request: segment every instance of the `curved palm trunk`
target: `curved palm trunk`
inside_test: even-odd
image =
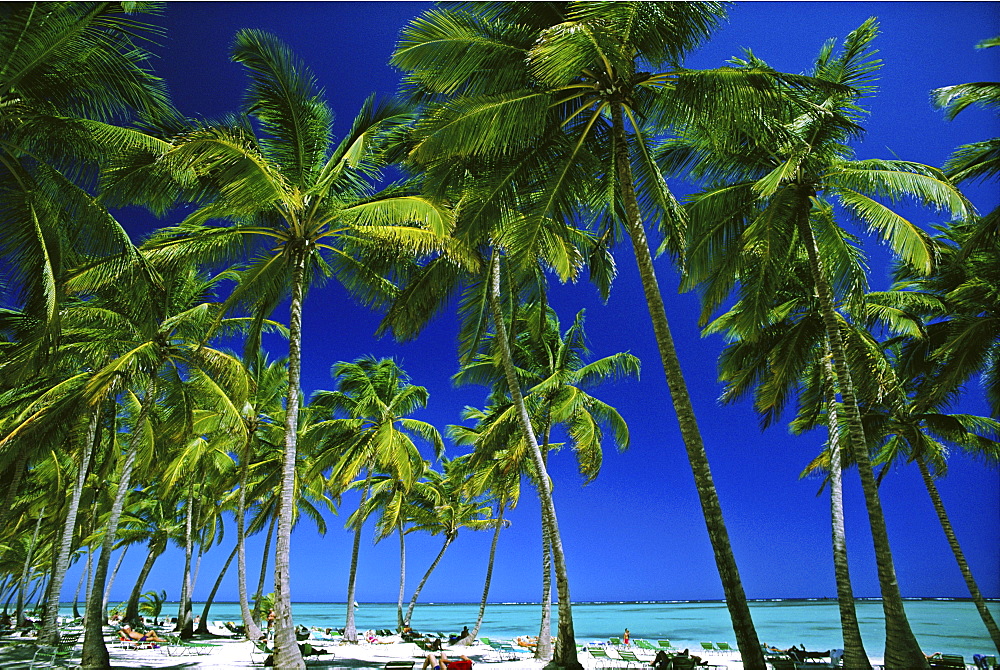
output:
[[[36,521],[35,528],[28,549],[17,591],[17,599],[15,609],[15,615],[14,619],[16,627],[21,627],[24,619],[25,592],[27,588],[28,581],[28,577],[33,556],[44,514],[45,506],[43,506]]]
[[[404,621],[404,625],[409,625],[419,595],[430,576],[437,567],[445,552],[458,534],[453,535],[448,535],[442,547],[420,581],[411,598],[407,609]]]
[[[267,567],[270,557],[270,549],[277,520],[277,515],[273,514],[269,523],[262,555],[261,565],[258,583],[254,598],[255,601],[253,611],[254,620],[259,624],[262,620],[261,601],[264,595],[264,589],[267,573]]]
[[[133,436],[122,469],[116,493],[108,519],[100,554],[98,558],[93,581],[87,601],[85,615],[85,631],[81,663],[83,670],[110,670],[110,660],[103,636],[103,627],[106,621],[102,616],[106,580],[119,520],[124,506],[125,499],[130,489],[130,482],[139,446],[140,437]],[[152,402],[153,391],[151,387],[145,401],[139,424],[147,413],[148,404]]]
[[[148,552],[126,606],[123,622],[135,627],[140,623],[139,616],[139,604],[143,587],[156,560],[162,554],[166,547],[166,536],[155,538],[150,540]]]
[[[616,166],[627,218],[626,225],[632,245],[671,399],[692,471],[739,650],[746,670],[766,670],[766,665],[742,584],[697,421],[669,327],[636,197],[623,121],[621,104],[615,104],[612,116]]]
[[[468,644],[475,640],[483,621],[490,588],[495,558],[495,554],[498,543],[500,532],[503,526],[503,519],[506,506],[505,501],[501,500],[498,504],[497,514],[495,522],[495,528],[491,544],[483,592],[476,621],[471,632],[465,643]]]
[[[860,476],[874,547],[886,627],[885,670],[927,668],[928,664],[913,634],[906,616],[896,576],[886,527],[852,381],[836,314],[832,290],[826,278],[808,219],[810,200],[802,198],[798,220],[799,230],[807,251],[823,320],[831,351],[852,449]]]
[[[7,490],[0,504],[0,524],[4,523],[14,507],[14,501],[22,479],[27,467],[30,450],[26,449],[19,449],[15,461],[10,467],[13,473],[12,477]]]
[[[181,594],[175,631],[179,632],[181,638],[188,639],[193,636],[193,628],[191,602],[192,581],[191,576],[191,567],[193,548],[193,486],[189,486],[185,519],[185,559],[182,579]]]
[[[237,530],[237,549],[238,587],[240,608],[247,639],[252,640],[260,640],[261,632],[254,619],[248,602],[246,560],[246,492],[252,434],[252,430],[247,439],[242,457],[240,476],[237,512],[236,516]]]
[[[207,598],[195,633],[201,635],[205,635],[209,634],[208,625],[209,612],[215,597],[225,575],[238,552],[238,547],[234,547],[221,570]]]
[[[72,551],[78,512],[84,484],[88,472],[99,420],[99,411],[93,411],[88,424],[85,440],[82,446],[78,470],[62,531],[61,540],[46,599],[42,628],[39,637],[43,644],[56,644],[59,638],[58,621],[59,602]]]
[[[831,504],[831,519],[834,569],[844,646],[843,665],[847,668],[862,670],[871,670],[870,661],[864,648],[857,617],[848,561],[842,487],[842,461],[833,367],[828,342],[823,362],[825,403],[828,408],[828,415]]]
[[[285,437],[278,514],[274,575],[275,591],[274,666],[294,670],[304,670],[305,664],[296,641],[291,604],[290,583],[290,541],[295,493],[295,474],[297,451],[297,434],[301,369],[302,319],[306,255],[308,251],[303,244],[292,249],[292,293],[289,324],[288,386],[287,392]]]
[[[85,567],[81,574],[76,591],[75,591],[72,609],[73,613],[73,619],[78,620],[82,618],[79,610],[79,596],[82,589],[91,565],[92,557],[92,553],[88,549]]]
[[[397,607],[397,622],[400,632],[404,628],[403,605],[405,590],[406,562],[405,543],[405,537],[402,520],[400,520],[397,529],[399,537],[400,549],[400,576]]]
[[[112,586],[123,563],[129,547],[127,545],[120,554],[117,560],[105,587],[102,603],[101,615],[103,621],[108,621],[108,604]]]
[[[534,658],[541,660],[548,660],[552,658],[551,619],[552,597],[552,564],[551,545],[547,524],[542,520],[541,536],[542,540],[542,589],[540,623]],[[543,461],[547,467],[549,432],[547,427],[544,443],[545,447],[542,452],[543,456]]]
[[[349,580],[347,597],[345,629],[342,639],[351,643],[357,643],[357,633],[355,621],[354,604],[356,597],[356,583],[361,534],[363,525],[360,519],[358,526],[355,530],[353,541],[351,564],[349,574]],[[366,472],[366,481],[359,504],[359,513],[368,496],[371,478],[371,469]]]
[[[555,567],[558,598],[558,634],[553,663],[568,670],[582,670],[582,665],[577,658],[567,571],[550,483],[539,446],[517,380],[499,298],[500,294],[500,272],[498,255],[495,250],[492,261],[489,296],[490,305],[508,388],[517,411],[522,430],[527,441],[539,476],[539,495],[543,512],[543,521],[548,524]]]
[[[938,490],[930,473],[924,458],[920,457],[916,459],[923,480],[932,501],[934,508],[973,600],[996,648],[1000,653],[1000,629],[988,608],[968,565],[949,518],[944,507]]]

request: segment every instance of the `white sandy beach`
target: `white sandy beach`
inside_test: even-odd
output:
[[[127,650],[110,643],[111,665],[116,668],[151,668],[181,670],[212,669],[262,668],[263,655],[259,653],[251,654],[253,645],[246,641],[218,638],[210,640],[200,639],[196,642],[210,642],[216,646],[198,649],[199,655],[167,645],[157,649]],[[420,670],[425,654],[413,643],[394,642],[383,644],[331,644],[325,647],[330,654],[309,657],[308,668],[383,668],[388,661],[403,660],[415,662],[414,670]],[[465,654],[482,670],[537,670],[546,664],[530,657],[527,651],[518,660],[498,661],[487,645],[478,643],[474,645],[445,647],[445,654],[451,658]],[[0,667],[11,670],[27,670],[36,647],[30,644],[0,647]],[[742,670],[742,665],[736,653],[717,653],[704,657],[707,662],[733,670]],[[587,668],[595,668],[599,665],[588,653],[580,653],[580,661]],[[65,665],[70,667],[79,662],[79,645],[74,655]]]

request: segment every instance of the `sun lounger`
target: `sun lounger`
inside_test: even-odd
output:
[[[707,652],[714,653],[716,650],[712,642],[700,642],[701,646],[703,650]]]
[[[647,640],[643,639],[636,639],[634,642],[635,646],[642,650],[649,651],[654,653],[660,650],[659,646],[653,644]]]
[[[80,641],[81,633],[62,633],[56,645],[42,645],[38,647],[32,659],[29,670],[55,667],[74,655],[74,650],[76,646]]]
[[[941,655],[935,655],[927,660],[931,670],[965,670],[966,666],[963,656],[957,655],[943,654]]]
[[[658,644],[660,648],[667,650],[673,649],[670,640],[658,640]]]
[[[716,642],[715,645],[716,649],[721,652],[730,652],[734,651],[728,643],[724,642]]]
[[[625,667],[631,667],[632,663],[641,667],[645,665],[644,661],[638,658],[634,652],[626,649],[618,649],[617,653],[621,660],[625,662]]]
[[[594,661],[595,667],[606,666],[614,666],[614,659],[610,657],[605,649],[595,646],[588,646],[585,650],[591,657]]]

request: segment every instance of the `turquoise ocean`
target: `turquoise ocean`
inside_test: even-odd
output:
[[[665,639],[682,648],[700,649],[700,641],[736,643],[724,602],[603,602],[599,603],[573,603],[574,631],[578,642],[605,641],[610,637],[620,637],[627,626],[633,638]],[[751,601],[751,610],[760,641],[781,648],[804,644],[808,649],[819,650],[843,647],[836,600]],[[910,624],[924,652],[958,653],[971,662],[973,654],[996,654],[975,605],[967,600],[908,600],[905,605]],[[488,604],[479,635],[504,639],[538,633],[540,605],[518,603]],[[456,632],[476,621],[478,604],[417,604],[411,623],[416,631]],[[884,629],[881,603],[877,600],[863,600],[856,603],[865,648],[871,658],[884,656]],[[347,611],[344,603],[294,603],[295,623],[323,628],[343,628]],[[354,612],[359,630],[396,628],[396,603],[360,603]],[[209,620],[240,621],[239,603],[214,603],[210,611]],[[165,605],[164,615],[176,616],[177,603]],[[1000,602],[989,603],[995,618],[1000,619]],[[200,614],[204,604],[195,604],[194,614]],[[557,613],[553,607],[553,632]]]

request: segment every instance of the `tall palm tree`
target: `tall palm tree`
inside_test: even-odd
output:
[[[855,159],[847,142],[861,133],[859,99],[872,92],[872,80],[879,67],[871,46],[879,28],[872,18],[848,35],[838,53],[833,39],[822,48],[811,75],[839,87],[826,92],[789,90],[786,109],[773,117],[774,129],[743,137],[750,146],[728,153],[693,126],[686,128],[674,147],[665,153],[671,166],[694,165],[696,175],[708,178],[713,184],[693,198],[688,210],[692,243],[688,253],[690,286],[702,283],[707,310],[714,310],[731,291],[740,274],[733,270],[752,258],[763,264],[760,275],[778,282],[794,254],[804,251],[809,261],[811,281],[830,348],[852,453],[858,464],[874,544],[886,622],[886,668],[925,668],[926,661],[906,619],[858,407],[858,396],[846,355],[834,291],[822,250],[842,239],[833,216],[813,216],[835,202],[883,236],[907,264],[924,273],[931,271],[934,251],[927,234],[878,200],[897,201],[907,197],[961,216],[969,211],[968,203],[938,169],[901,160]],[[738,63],[755,70],[767,65],[750,54]],[[768,303],[762,300],[760,321]]]
[[[339,145],[331,146],[332,113],[308,68],[275,36],[247,29],[235,36],[231,57],[246,67],[250,80],[246,98],[246,117],[204,127],[144,146],[145,155],[125,162],[108,176],[107,193],[128,202],[135,188],[138,200],[170,206],[181,193],[194,198],[199,207],[178,226],[156,234],[147,246],[167,259],[196,259],[212,263],[242,259],[249,248],[255,250],[225,306],[249,305],[258,320],[270,314],[284,298],[290,296],[288,374],[284,454],[275,557],[275,663],[281,667],[304,668],[295,637],[291,607],[289,561],[299,408],[303,304],[307,290],[333,274],[350,292],[371,303],[394,290],[386,276],[402,256],[432,251],[449,226],[445,212],[427,200],[396,186],[375,194],[371,184],[379,175],[385,143],[411,117],[403,106],[368,101]],[[226,225],[211,225],[209,220],[223,220]]]
[[[350,641],[356,641],[353,609],[360,533],[364,521],[374,508],[370,506],[363,512],[372,482],[370,476],[380,472],[389,475],[393,488],[403,495],[394,497],[393,514],[383,513],[378,535],[383,538],[395,531],[403,519],[398,513],[399,505],[424,471],[425,465],[413,438],[417,437],[431,444],[436,454],[443,453],[443,442],[437,429],[425,422],[409,418],[410,414],[426,406],[429,396],[426,388],[410,384],[409,378],[393,359],[366,356],[351,362],[339,362],[330,370],[336,380],[336,390],[316,392],[311,403],[318,411],[325,411],[336,417],[326,422],[325,443],[316,455],[313,466],[316,471],[330,470],[329,481],[332,491],[342,492],[364,472],[362,497],[358,513],[348,522],[355,531],[347,598],[347,618],[344,636]]]
[[[464,170],[496,169],[481,191],[501,207],[523,206],[530,221],[566,217],[572,213],[596,214],[605,220],[601,240],[612,241],[616,225],[631,241],[674,408],[691,465],[741,654],[748,668],[763,670],[764,661],[741,583],[699,431],[669,328],[647,238],[646,225],[656,225],[673,251],[681,249],[682,214],[652,160],[652,141],[671,122],[702,120],[721,144],[738,138],[740,129],[755,129],[761,106],[775,101],[774,70],[741,72],[733,68],[698,72],[678,67],[683,55],[703,42],[725,16],[722,3],[581,2],[561,4],[484,3],[428,12],[407,26],[392,62],[405,70],[416,98],[433,103],[409,157],[435,174],[435,179],[458,179]],[[572,636],[560,634],[555,662],[574,655]],[[498,185],[533,189],[531,198],[519,202]],[[592,268],[609,269],[608,260],[596,254],[590,256]],[[783,81],[805,83],[803,78],[781,75]]]

